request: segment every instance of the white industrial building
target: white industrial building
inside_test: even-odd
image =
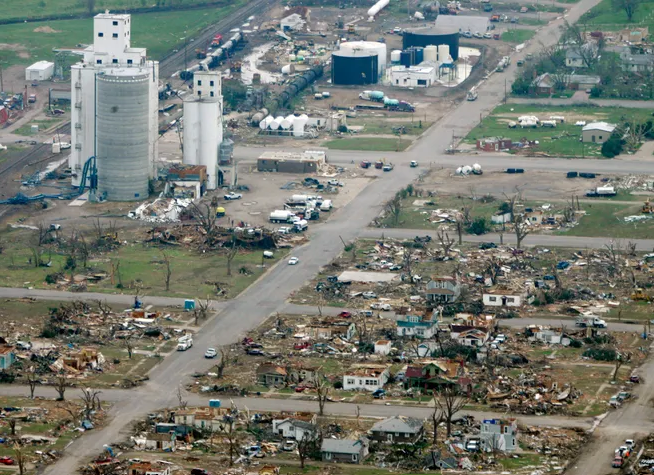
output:
[[[39,61],[26,68],[26,80],[29,81],[38,80],[43,81],[50,80],[54,73],[54,63],[47,61]]]
[[[399,66],[392,66],[390,72],[390,80],[392,86],[401,87],[431,87],[437,80],[436,67],[432,66],[413,66],[409,67]]]
[[[138,102],[146,113],[144,119],[147,124],[138,137],[131,139],[142,143],[147,141],[147,171],[150,178],[157,177],[155,164],[158,154],[157,140],[158,134],[158,61],[146,60],[146,48],[131,48],[131,14],[112,14],[107,11],[94,17],[93,45],[87,47],[83,53],[83,60],[71,66],[71,123],[72,147],[69,164],[73,174],[73,185],[79,185],[82,180],[82,171],[85,163],[90,157],[96,156],[98,146],[96,134],[99,129],[96,111],[98,101],[124,100],[126,95],[121,93],[121,87],[111,89],[114,98],[101,98],[95,94],[98,89],[98,78],[120,78],[119,82],[123,83],[130,89],[130,77],[136,82],[143,82],[144,77],[148,82],[129,94],[136,95],[129,100]],[[121,140],[119,129],[102,131],[106,134],[116,133],[116,138]],[[110,106],[108,110],[120,115],[119,105]],[[106,159],[110,161],[114,158],[109,150],[109,157],[97,157],[97,160]],[[138,196],[131,199],[141,199],[146,197]],[[107,137],[108,144],[112,137]]]
[[[207,188],[211,190],[216,189],[218,185],[218,159],[219,147],[223,139],[222,118],[223,103],[220,71],[195,71],[193,79],[193,95],[185,98],[183,106],[183,122],[184,126],[183,145],[183,160],[185,164],[206,166],[207,172]]]

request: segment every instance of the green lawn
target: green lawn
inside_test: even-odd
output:
[[[409,140],[385,138],[358,137],[360,138],[347,138],[330,140],[322,143],[322,146],[332,149],[339,150],[352,150],[375,151],[381,151],[385,152],[394,151],[403,151],[413,142]]]
[[[89,15],[88,4],[86,0],[4,0],[0,12],[0,20],[15,19],[46,19],[52,17]],[[121,13],[125,11],[134,12],[155,7],[169,8],[173,6],[178,9],[202,5],[221,3],[214,0],[154,0],[150,1],[144,0],[105,0],[95,2],[94,15],[107,9]]]
[[[56,124],[62,122],[62,119],[45,119],[43,120],[35,120],[31,122],[20,127],[14,131],[14,134],[19,135],[27,136],[34,135],[31,130],[31,125],[39,125],[39,133],[43,133],[45,131],[49,129]]]
[[[524,453],[516,456],[515,457],[511,456],[505,458],[501,458],[499,462],[505,470],[516,470],[521,469],[528,466],[540,466],[543,462],[543,456],[539,454]]]
[[[647,322],[650,320],[654,319],[654,305],[650,303],[639,301],[641,302],[631,302],[621,305],[617,308],[612,308],[610,312],[606,315],[606,318],[617,321],[626,322],[632,321],[639,322]],[[652,289],[645,289],[646,292],[652,293]]]
[[[532,38],[535,34],[535,30],[521,29],[512,29],[502,33],[501,38],[502,40],[507,42],[520,44]]]
[[[11,46],[0,50],[0,62],[4,67],[15,64],[30,64],[39,60],[54,60],[53,48],[74,48],[79,44],[90,44],[93,40],[93,22],[90,18],[80,19],[36,22],[2,25],[2,42]],[[185,37],[191,37],[209,25],[229,15],[244,4],[247,0],[236,0],[232,2],[225,2],[225,6],[183,11],[157,12],[132,15],[132,46],[148,48],[148,57],[159,60],[171,49],[183,47]],[[189,59],[194,57],[194,44],[188,43]],[[54,6],[60,3],[53,0],[45,0]],[[38,32],[39,28],[48,28],[48,32]],[[129,0],[114,0],[118,3]],[[62,0],[71,4],[72,0]]]
[[[639,27],[648,27],[651,36],[654,25],[654,0],[644,0],[640,2],[631,22],[629,22],[626,13],[621,9],[614,8],[611,0],[602,0],[599,4],[586,13],[580,18],[579,23],[593,27],[600,27],[604,30],[614,31],[622,29],[628,26]]]
[[[626,119],[645,120],[649,118],[651,111],[644,109],[633,109],[617,107],[596,107],[579,105],[553,106],[522,104],[505,104],[496,107],[490,115],[483,119],[482,123],[473,129],[464,140],[465,143],[475,144],[477,139],[488,137],[503,137],[518,141],[524,138],[531,140],[538,140],[539,144],[535,150],[562,157],[600,157],[601,146],[593,144],[579,142],[581,128],[573,124],[579,119],[588,121],[605,121],[613,123],[620,123]],[[520,115],[534,115],[542,119],[546,119],[551,115],[560,115],[566,117],[566,123],[558,124],[556,128],[547,128],[539,127],[534,129],[508,128],[508,122],[517,120]]]
[[[591,204],[581,203],[582,209],[586,211],[586,215],[581,219],[578,225],[565,231],[561,231],[560,234],[575,236],[586,236],[590,237],[599,236],[609,236],[614,238],[631,239],[646,239],[654,236],[654,219],[650,219],[639,222],[630,223],[626,223],[623,218],[632,215],[640,215],[641,203],[636,203],[630,205],[598,202]]]
[[[262,251],[240,251],[232,262],[232,275],[227,277],[227,262],[224,252],[199,253],[184,247],[164,248],[171,261],[171,282],[169,291],[165,291],[165,266],[161,248],[139,243],[127,243],[116,250],[88,260],[89,272],[111,274],[113,260],[114,266],[119,263],[120,282],[116,271],[112,285],[110,276],[87,287],[88,291],[97,291],[111,293],[120,293],[119,282],[124,286],[122,292],[134,293],[135,283],[140,282],[143,294],[202,298],[216,296],[214,282],[227,291],[225,297],[233,298],[265,272],[260,266],[262,259]],[[30,262],[33,248],[29,247],[36,231],[14,230],[0,235],[4,250],[0,256],[0,286],[15,287],[56,288],[45,282],[46,275],[62,271],[68,278],[71,271],[64,270],[66,253],[41,246],[41,261],[51,261],[51,267],[35,267]],[[275,259],[266,259],[266,270],[286,253],[278,249],[275,253]],[[74,274],[85,274],[80,263]],[[247,268],[248,274],[239,272],[242,268]]]

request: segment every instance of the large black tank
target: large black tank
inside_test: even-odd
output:
[[[332,63],[331,78],[333,84],[342,85],[357,85],[374,84],[378,82],[379,78],[379,69],[378,56],[372,53],[368,54],[363,54],[359,52],[355,55],[348,51],[339,51],[332,54]]]
[[[414,46],[425,47],[432,44],[436,46],[444,44],[449,46],[451,58],[457,61],[459,53],[459,33],[457,29],[429,27],[423,27],[408,30],[404,32],[403,39],[403,50]]]

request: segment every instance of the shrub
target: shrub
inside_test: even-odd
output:
[[[624,145],[624,141],[618,135],[614,134],[607,141],[602,144],[601,153],[604,157],[609,158],[613,158],[621,153],[623,149]]]
[[[617,354],[616,350],[608,348],[599,348],[595,347],[586,349],[581,356],[591,358],[598,361],[613,361],[617,358]]]
[[[470,234],[479,235],[486,234],[490,229],[486,218],[478,217],[472,221],[472,223],[468,226],[467,230]]]

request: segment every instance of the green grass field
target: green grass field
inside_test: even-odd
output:
[[[321,146],[337,150],[352,150],[375,151],[381,151],[385,152],[405,150],[412,142],[410,140],[386,138],[358,137],[360,138],[347,138],[330,140],[322,143]]]
[[[0,20],[19,19],[44,19],[66,15],[74,16],[89,15],[89,0],[4,0],[0,12]],[[145,0],[105,0],[94,2],[93,14],[101,13],[106,9],[123,13],[126,9],[130,12],[157,7],[166,8],[174,7],[178,9],[218,3],[214,0],[155,0],[151,1]]]
[[[407,135],[420,135],[424,132],[431,126],[432,122],[426,122],[418,119],[413,122],[377,120],[373,118],[359,118],[355,119],[348,119],[348,126],[363,126],[365,127],[361,133],[367,134],[393,135],[393,127],[404,127]]]
[[[46,119],[44,120],[35,120],[16,129],[13,133],[17,135],[21,135],[26,136],[34,135],[31,130],[31,125],[39,125],[39,132],[37,133],[42,133],[57,124],[63,121],[60,119]]]
[[[165,267],[161,248],[139,243],[131,243],[88,260],[88,271],[79,267],[74,274],[84,274],[88,272],[111,274],[112,262],[119,262],[120,282],[118,278],[118,273],[114,273],[114,282],[108,277],[96,283],[88,285],[88,291],[120,293],[119,283],[123,285],[122,292],[133,293],[137,284],[141,286],[143,295],[165,295],[175,297],[194,297],[198,298],[215,297],[214,283],[220,283],[220,287],[226,290],[226,297],[235,297],[265,272],[260,266],[262,259],[262,251],[243,251],[238,253],[232,262],[232,275],[227,277],[227,261],[224,253],[215,252],[199,253],[184,247],[163,248],[171,260],[171,282],[169,291],[165,291]],[[13,287],[56,288],[45,282],[46,275],[62,271],[68,279],[71,271],[65,270],[66,253],[42,247],[41,260],[52,263],[50,267],[35,267],[30,262],[32,251],[29,245],[36,231],[14,230],[0,235],[4,249],[0,257],[0,286]],[[266,259],[266,270],[284,255],[283,251],[275,251],[275,259]],[[248,274],[238,272],[242,268],[247,268]]]
[[[630,23],[624,10],[614,8],[611,0],[602,0],[599,4],[586,13],[580,18],[579,23],[593,27],[601,27],[602,30],[614,31],[622,29],[626,27],[648,27],[651,35],[654,25],[654,0],[644,0],[640,3]]]
[[[520,44],[532,38],[535,34],[535,30],[521,29],[512,29],[502,33],[501,38],[502,40],[507,42]]]
[[[0,49],[0,63],[5,67],[15,64],[30,64],[39,60],[54,60],[53,48],[75,48],[79,44],[90,44],[93,40],[93,21],[89,18],[82,19],[49,21],[2,25],[1,42],[9,46]],[[184,38],[192,37],[209,25],[223,19],[244,4],[246,0],[236,0],[224,6],[182,11],[158,12],[132,15],[132,46],[148,48],[148,57],[159,60],[171,49],[184,47]],[[195,45],[189,42],[188,47],[189,60],[194,58]]]
[[[580,142],[581,127],[574,125],[577,120],[594,121],[606,121],[612,123],[619,123],[627,119],[644,120],[650,117],[650,111],[646,109],[632,109],[616,107],[595,107],[578,105],[564,106],[552,106],[521,104],[507,104],[499,106],[464,138],[464,143],[475,144],[477,139],[488,137],[503,137],[518,141],[524,138],[531,140],[538,140],[539,144],[535,150],[555,156],[566,157],[600,157],[601,146],[593,144]],[[517,127],[512,129],[508,128],[508,122],[517,120],[520,115],[534,115],[542,119],[547,119],[550,115],[565,116],[566,122],[562,124],[557,124],[557,128],[546,128],[524,129]]]
[[[640,214],[642,203],[636,203],[631,205],[608,203],[597,203],[589,204],[583,203],[581,208],[586,211],[586,216],[584,216],[576,227],[560,232],[562,234],[573,236],[585,236],[589,237],[602,236],[608,236],[616,238],[629,239],[646,239],[654,236],[654,219],[648,219],[640,222],[626,223],[623,218],[627,216]]]

